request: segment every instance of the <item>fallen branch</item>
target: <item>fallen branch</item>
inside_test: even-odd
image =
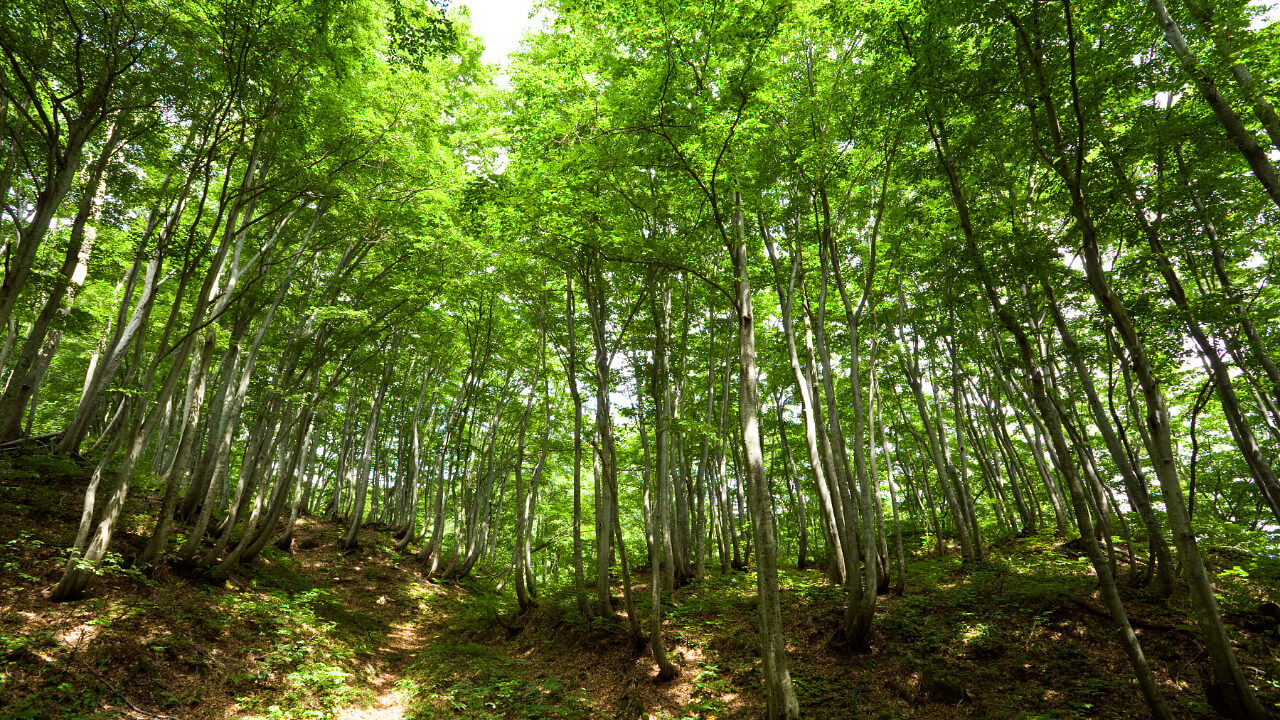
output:
[[[137,706],[122,692],[90,665],[81,661],[82,665],[96,676],[98,680],[108,687],[109,690],[123,701],[135,712],[141,715],[162,720],[182,720],[174,716],[154,713],[143,710]]]
[[[63,431],[56,432],[37,436],[23,437],[0,444],[0,453],[5,453],[17,451],[28,445],[38,445],[48,447],[53,445],[56,441],[61,439]]]
[[[1129,615],[1129,623],[1134,627],[1145,629],[1167,631],[1174,630],[1177,626],[1170,624],[1153,621],[1149,621]],[[1070,602],[1091,613],[1106,618],[1111,619],[1111,613],[1103,608],[1092,604],[1077,598],[1069,598]]]

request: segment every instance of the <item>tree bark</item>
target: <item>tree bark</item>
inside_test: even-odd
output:
[[[1179,63],[1191,78],[1201,96],[1210,107],[1232,142],[1248,164],[1255,177],[1275,204],[1280,207],[1280,178],[1265,151],[1256,141],[1241,119],[1218,89],[1215,82],[1188,46],[1176,22],[1169,12],[1163,0],[1148,0],[1149,5],[1163,34]]]
[[[765,475],[763,453],[758,424],[759,394],[755,342],[755,321],[751,299],[751,289],[740,194],[734,191],[736,209],[733,220],[735,234],[728,247],[734,270],[734,298],[739,327],[739,417],[740,435],[750,492],[750,508],[757,556],[757,585],[760,609],[760,646],[768,700],[767,717],[772,718],[799,718],[799,710],[789,670],[782,628],[775,546],[769,486]]]

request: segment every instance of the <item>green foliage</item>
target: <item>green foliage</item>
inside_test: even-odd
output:
[[[709,717],[717,717],[724,713],[727,707],[724,696],[732,691],[731,678],[722,676],[719,672],[720,668],[713,664],[705,664],[699,668],[693,679],[693,699],[685,708],[692,713],[690,717],[696,718]]]
[[[356,658],[372,651],[378,641],[377,623],[346,608],[332,591],[316,586],[298,573],[279,568],[254,580],[259,589],[249,592],[220,592],[210,598],[214,614],[201,622],[217,634],[229,629],[247,642],[263,643],[244,652],[255,660],[249,670],[229,679],[242,695],[238,699],[252,717],[276,720],[315,720],[332,716],[338,709],[370,705],[373,696],[364,679],[352,666]],[[166,640],[165,651],[173,652],[172,643]]]
[[[187,490],[193,465],[259,500],[289,497],[295,477],[315,477],[316,507],[326,507],[354,477],[399,512],[406,478],[440,492],[439,552],[482,554],[443,623],[457,636],[407,687],[426,713],[550,716],[583,710],[565,677],[532,684],[479,641],[510,605],[483,577],[500,576],[517,544],[512,475],[536,455],[541,481],[528,535],[543,543],[530,570],[563,605],[572,578],[569,381],[612,401],[617,459],[587,432],[584,513],[593,511],[592,460],[617,461],[620,536],[632,559],[644,556],[643,484],[652,414],[639,408],[658,330],[646,303],[661,282],[673,283],[674,424],[682,499],[710,478],[717,512],[735,541],[749,537],[738,444],[734,340],[747,306],[729,288],[748,282],[762,388],[778,412],[761,412],[772,493],[765,501],[787,552],[799,552],[800,499],[807,501],[811,551],[831,554],[815,477],[826,472],[837,503],[861,499],[903,525],[907,550],[940,553],[911,563],[911,582],[934,589],[888,606],[874,626],[913,654],[993,661],[1019,649],[999,628],[1016,618],[1036,632],[1061,623],[1062,600],[1091,590],[1088,562],[1056,551],[1049,494],[1084,460],[1121,507],[1135,505],[1118,479],[1126,462],[1162,474],[1170,514],[1183,472],[1198,534],[1227,612],[1249,612],[1280,587],[1274,508],[1261,501],[1236,437],[1254,429],[1263,464],[1278,456],[1272,348],[1280,347],[1276,212],[1187,68],[1223,86],[1249,137],[1268,141],[1251,115],[1251,97],[1274,97],[1280,32],[1255,28],[1244,0],[1175,8],[1198,62],[1172,57],[1143,3],[691,2],[554,0],[512,63],[509,90],[496,86],[465,13],[425,0],[56,3],[14,0],[2,26],[0,230],[5,237],[3,416],[31,421],[31,435],[63,430],[77,420],[95,435],[118,406],[127,459],[106,456],[95,525],[106,557],[68,563],[119,584],[154,590],[117,537],[148,538],[167,489]],[[217,611],[150,639],[148,655],[190,657],[189,635],[235,634],[258,658],[235,681],[261,717],[321,717],[360,699],[357,661],[389,625],[303,577],[291,560],[269,550],[245,590],[207,594]],[[691,648],[751,647],[758,581],[748,567],[659,599]],[[32,522],[75,516],[88,465],[63,454],[4,446],[0,512]],[[692,668],[696,716],[724,714],[730,688],[756,682],[756,670],[719,661]],[[945,550],[964,524],[950,492],[969,493],[993,559],[959,568]],[[44,583],[30,561],[49,537],[0,537],[0,566],[16,595]],[[783,598],[802,607],[839,607],[849,595],[816,572],[783,572]],[[796,685],[807,702],[870,693],[863,684],[838,689],[798,668]],[[112,633],[150,607],[91,606],[90,626]],[[32,348],[48,348],[37,400],[21,397]],[[1109,688],[1083,685],[1073,715],[1097,711]],[[1043,533],[1002,557],[1000,543],[1035,520]],[[62,263],[79,259],[76,238],[89,238],[87,267],[70,286]],[[1169,435],[1147,442],[1163,403],[1175,415]],[[810,459],[807,442],[819,434],[836,444],[832,458]],[[1201,357],[1222,354],[1214,403]],[[1053,655],[1055,669],[1088,672],[1090,658]],[[256,502],[226,534],[237,539],[265,508]],[[1179,463],[1150,468],[1145,455],[1168,445]],[[111,446],[111,435],[74,438],[88,455]],[[575,631],[613,633],[607,620],[574,619]],[[802,402],[825,424],[805,438]],[[1235,87],[1243,62],[1254,68],[1257,88]],[[371,565],[361,580],[389,583],[397,574]],[[1111,423],[1121,435],[1121,451],[1093,432]],[[182,516],[176,539],[206,547]],[[1069,447],[1044,446],[1065,418]],[[408,509],[434,524],[434,497]],[[404,592],[388,602],[403,610],[427,600]],[[575,330],[578,368],[567,367],[569,329]],[[882,495],[890,471],[899,494],[893,508]],[[581,302],[572,319],[564,303],[571,282]],[[515,453],[515,437],[545,440]],[[107,375],[85,387],[90,363]],[[855,461],[868,449],[875,476]],[[1244,409],[1227,421],[1233,392]],[[384,538],[361,552],[391,552]]]
[[[68,456],[52,453],[25,454],[21,459],[21,468],[27,472],[36,474],[46,484],[62,483],[74,479],[78,479],[84,475],[85,471],[81,464]]]
[[[1202,516],[1196,528],[1203,534],[1202,546],[1212,567],[1216,573],[1217,586],[1224,609],[1239,612],[1251,612],[1264,602],[1274,601],[1274,589],[1280,586],[1280,546],[1273,533],[1245,528],[1237,524]]]
[[[519,659],[506,657],[490,646],[473,643],[453,643],[442,640],[421,654],[400,689],[413,698],[412,718],[435,717],[443,713],[460,718],[521,718],[529,720],[545,720],[553,718],[587,718],[593,714],[586,704],[585,689],[570,690],[573,684],[554,676],[533,680],[525,674]]]

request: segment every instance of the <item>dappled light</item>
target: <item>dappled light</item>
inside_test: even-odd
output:
[[[1280,94],[1280,6],[1273,0],[680,0],[467,0],[7,0],[0,8],[0,718],[218,720],[994,718],[1280,719]]]

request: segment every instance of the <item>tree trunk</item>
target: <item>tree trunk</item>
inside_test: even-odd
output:
[[[1210,656],[1215,680],[1209,694],[1238,717],[1263,718],[1267,716],[1240,669],[1225,631],[1207,570],[1199,551],[1184,500],[1172,445],[1171,421],[1163,393],[1124,302],[1106,279],[1099,241],[1082,180],[1073,167],[1083,167],[1084,147],[1076,147],[1077,163],[1071,163],[1039,56],[1019,23],[1014,19],[1020,40],[1031,62],[1045,115],[1045,124],[1058,162],[1051,164],[1071,195],[1071,213],[1079,228],[1086,274],[1090,288],[1098,305],[1114,326],[1137,374],[1147,404],[1146,423],[1151,433],[1151,460],[1161,486],[1173,535],[1191,590],[1194,611]],[[1071,83],[1077,124],[1082,122],[1073,64]],[[1063,5],[1067,10],[1069,48],[1074,59],[1075,45],[1069,5]],[[1274,197],[1280,205],[1280,187],[1278,183]],[[1164,7],[1160,0],[1151,0],[1153,6]]]
[[[794,330],[792,311],[795,282],[801,267],[802,259],[798,251],[792,250],[792,264],[789,281],[784,292],[777,253],[771,237],[761,222],[766,248],[773,263],[781,312],[783,331],[787,344],[789,360],[800,401],[809,463],[818,493],[820,510],[839,577],[843,580],[848,574],[842,540],[843,531],[837,517],[835,503],[824,470],[824,465],[819,447],[818,427],[808,379],[799,359]]]
[[[733,220],[735,235],[728,248],[734,269],[734,297],[739,326],[739,415],[740,435],[750,492],[750,508],[757,556],[757,584],[760,618],[760,647],[768,701],[767,714],[769,718],[799,719],[799,710],[789,670],[782,625],[778,585],[778,575],[769,486],[765,474],[762,448],[758,424],[759,393],[755,341],[755,320],[752,305],[749,269],[740,194],[734,191],[736,209]]]
[[[583,562],[582,518],[582,451],[583,401],[578,384],[577,369],[576,312],[572,272],[566,275],[566,321],[568,332],[567,362],[566,373],[574,408],[573,461],[573,559],[575,598],[579,615],[584,618],[589,615],[590,610],[586,592]]]
[[[603,617],[612,618],[616,615],[612,607],[609,577],[609,567],[613,549],[611,543],[613,522],[612,513],[616,503],[613,494],[616,483],[616,456],[612,427],[610,394],[611,386],[611,357],[607,347],[606,332],[608,313],[605,297],[604,279],[598,268],[591,267],[584,278],[584,289],[587,299],[595,349],[596,427],[597,454],[600,465],[601,481],[595,503],[596,517],[596,592],[597,610]]]
[[[671,524],[668,510],[670,490],[670,378],[668,340],[671,296],[669,283],[664,275],[651,279],[650,307],[655,330],[653,358],[650,379],[650,388],[655,406],[655,461],[652,481],[653,499],[648,526],[648,540],[651,570],[650,646],[658,669],[657,681],[666,682],[679,673],[668,657],[662,637],[661,591],[665,585],[669,590],[674,584],[674,551],[671,541]],[[661,564],[664,551],[666,555],[666,565]]]
[[[101,216],[106,193],[105,170],[122,141],[120,124],[112,123],[103,150],[95,161],[87,178],[72,226],[62,267],[54,279],[40,313],[33,322],[21,347],[0,401],[0,442],[10,441],[20,436],[22,416],[36,389],[58,343],[62,331],[55,329],[50,335],[50,326],[59,315],[65,317],[69,312],[77,291],[86,279],[88,260],[95,244],[97,223]]]
[[[392,356],[385,366],[379,388],[370,411],[356,477],[354,504],[347,523],[347,527],[338,547],[347,554],[358,547],[358,532],[364,520],[364,509],[369,479],[373,458],[374,442],[377,436],[381,409],[391,378],[395,355],[394,350]]]
[[[1201,96],[1210,107],[1232,142],[1247,162],[1255,177],[1276,205],[1280,207],[1280,178],[1266,153],[1218,89],[1215,82],[1188,46],[1176,22],[1172,17],[1163,0],[1147,0],[1168,44],[1173,51],[1179,63],[1191,78]]]
[[[1172,590],[1173,579],[1171,554],[1160,523],[1152,507],[1147,489],[1149,483],[1140,467],[1130,463],[1124,448],[1099,399],[1091,374],[1084,365],[1080,350],[1058,304],[1052,289],[1046,281],[1044,287],[1055,324],[1063,341],[1068,361],[1072,364],[1087,400],[1096,426],[1100,432],[1125,486],[1126,494],[1140,515],[1147,530],[1148,542],[1158,574],[1156,591],[1162,596],[1167,596]]]

